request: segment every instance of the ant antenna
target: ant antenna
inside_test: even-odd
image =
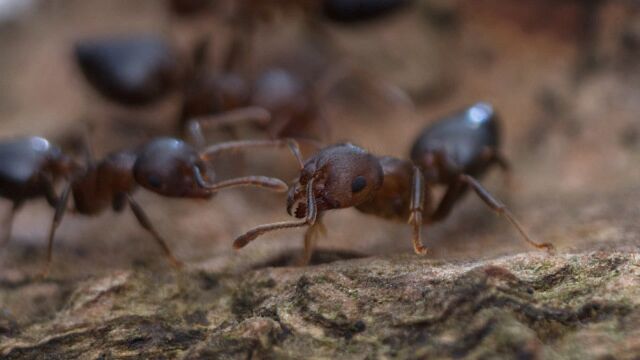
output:
[[[307,213],[305,219],[301,221],[291,221],[279,222],[258,226],[235,239],[233,246],[236,250],[242,248],[252,241],[265,233],[275,230],[308,226],[313,226],[316,222],[318,214],[313,191],[313,185],[314,179],[312,178],[308,183],[306,188],[307,194]]]
[[[193,169],[196,181],[199,186],[212,192],[216,192],[223,189],[229,188],[253,186],[258,187],[277,192],[286,192],[288,189],[288,185],[280,179],[263,176],[250,176],[235,178],[214,183],[210,183],[206,180],[204,178],[200,170],[196,165]]]

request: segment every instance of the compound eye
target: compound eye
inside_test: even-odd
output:
[[[149,184],[150,185],[155,188],[160,188],[161,186],[161,181],[159,177],[154,175],[149,175],[147,179],[147,180]]]
[[[367,183],[366,179],[362,176],[358,176],[352,181],[351,188],[351,189],[353,193],[357,193],[361,191],[366,187]]]

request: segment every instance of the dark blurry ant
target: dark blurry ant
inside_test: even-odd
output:
[[[287,191],[287,185],[279,179],[261,176],[248,176],[213,182],[214,174],[208,167],[210,161],[221,152],[255,146],[288,146],[300,163],[301,157],[296,143],[292,140],[236,144],[217,144],[199,152],[189,144],[175,138],[158,138],[150,141],[137,150],[113,152],[96,164],[87,146],[87,164],[84,168],[76,164],[45,139],[33,137],[0,143],[0,186],[0,195],[13,201],[14,205],[7,222],[11,222],[16,211],[25,200],[44,196],[55,211],[48,239],[46,273],[52,258],[52,246],[56,231],[67,209],[70,194],[74,195],[74,212],[84,215],[96,215],[111,207],[115,212],[120,212],[129,205],[140,225],[151,234],[173,266],[178,267],[182,264],[175,258],[166,242],[158,233],[141,207],[132,196],[137,187],[141,186],[163,196],[179,198],[210,199],[218,190],[243,186],[255,186],[278,192]],[[67,178],[67,183],[60,197],[55,196],[52,182],[61,177]],[[7,229],[3,242],[10,237]]]
[[[196,108],[196,99],[202,100],[199,112],[188,111],[189,116],[183,116],[185,130],[197,145],[205,143],[202,133],[206,128],[223,128],[250,122],[266,132],[271,139],[295,138],[300,140],[319,141],[328,138],[328,125],[319,105],[319,99],[322,95],[321,88],[317,86],[313,88],[308,86],[291,73],[281,68],[270,68],[256,79],[251,90],[246,86],[240,92],[240,80],[234,81],[231,74],[223,75],[210,83],[210,88],[200,87],[201,93],[192,92],[192,96],[185,97],[186,104],[191,104],[192,109]],[[310,134],[309,129],[319,124],[323,134],[319,136]],[[209,107],[203,106],[204,100],[208,100]],[[209,93],[210,97],[202,95]]]
[[[349,23],[353,23],[373,20],[392,13],[410,4],[412,0],[324,0],[322,3],[322,13],[328,19],[336,22]]]
[[[27,200],[45,198],[52,207],[57,206],[59,199],[55,191],[56,182],[64,178],[69,180],[75,171],[80,168],[73,160],[64,154],[62,150],[45,139],[40,137],[25,137],[0,142],[0,196],[9,200],[13,203],[11,211],[7,215],[3,222],[3,232],[0,241],[0,246],[6,244],[10,237],[14,217],[16,213]]]
[[[83,40],[75,46],[75,59],[88,82],[102,95],[107,99],[122,105],[131,106],[144,106],[157,102],[174,90],[181,81],[184,71],[181,67],[177,54],[163,38],[152,35],[128,36]]]
[[[180,119],[180,127],[184,135],[191,137],[199,147],[206,142],[202,134],[205,129],[218,128],[228,131],[235,138],[235,126],[243,123],[249,123],[266,132],[271,139],[280,139],[289,138],[323,140],[328,136],[328,126],[320,108],[320,103],[332,85],[336,82],[333,71],[317,80],[313,86],[292,72],[278,67],[269,67],[253,79],[240,73],[236,68],[240,62],[242,42],[236,39],[228,47],[221,71],[216,71],[204,65],[209,41],[203,41],[195,52],[194,75],[185,85],[185,92]],[[324,133],[318,136],[309,131],[316,126]]]
[[[352,207],[366,213],[390,219],[408,219],[413,229],[413,244],[416,254],[426,254],[427,250],[421,242],[421,228],[423,224],[430,224],[443,220],[470,187],[490,209],[503,216],[516,228],[527,243],[539,249],[553,250],[552,244],[533,242],[505,205],[488,192],[476,179],[484,174],[494,163],[507,170],[509,165],[499,152],[500,140],[497,115],[489,104],[477,103],[426,128],[415,141],[411,155],[412,162],[391,157],[378,157],[357,146],[348,143],[328,146],[306,161],[301,169],[297,182],[290,187],[287,202],[287,213],[303,220],[276,223],[259,226],[238,237],[234,243],[234,248],[241,248],[264,233],[279,229],[309,226],[305,235],[304,263],[308,262],[312,254],[316,230],[323,231],[321,217],[324,211]],[[437,185],[445,186],[447,191],[434,211],[432,207],[431,187]]]

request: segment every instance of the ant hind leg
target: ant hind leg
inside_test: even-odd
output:
[[[544,249],[549,252],[554,252],[554,246],[550,243],[539,243],[531,239],[519,222],[507,207],[490,193],[474,178],[468,175],[461,175],[460,180],[469,185],[486,205],[492,210],[498,214],[505,217],[518,231],[523,239],[525,241],[536,248],[540,249]]]

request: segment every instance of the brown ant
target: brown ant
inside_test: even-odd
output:
[[[150,141],[136,150],[113,152],[98,162],[94,162],[91,152],[87,150],[87,166],[81,167],[44,139],[33,137],[0,143],[0,195],[13,201],[13,209],[6,221],[8,230],[14,214],[25,200],[44,196],[55,211],[48,239],[46,273],[52,258],[52,247],[56,230],[60,224],[67,209],[69,198],[72,193],[75,213],[89,216],[101,213],[110,207],[118,213],[129,205],[140,225],[151,234],[173,266],[178,267],[182,264],[174,257],[166,242],[158,233],[141,207],[131,196],[139,185],[165,197],[210,199],[218,190],[243,186],[255,186],[278,192],[287,191],[287,185],[279,179],[261,176],[249,176],[213,182],[214,174],[206,165],[221,152],[249,147],[288,145],[296,157],[301,161],[297,144],[293,140],[252,142],[248,141],[241,144],[220,143],[209,147],[199,152],[189,144],[175,138],[158,138]],[[54,181],[64,176],[68,182],[59,198],[53,190]],[[10,233],[7,229],[2,243],[8,240]]]
[[[333,78],[322,76],[313,86],[300,75],[279,67],[268,67],[254,77],[236,70],[242,62],[244,45],[241,38],[233,39],[227,49],[221,69],[217,71],[206,65],[206,59],[210,42],[206,37],[196,47],[193,58],[194,62],[190,78],[186,81],[179,125],[183,135],[191,137],[199,147],[206,142],[201,133],[206,128],[219,128],[228,131],[235,138],[235,126],[247,121],[266,132],[271,139],[296,138],[319,138],[310,135],[308,130],[318,123],[324,132],[321,137],[327,137],[328,128],[319,105],[328,88],[332,85]]]
[[[309,226],[305,235],[304,263],[308,262],[312,254],[314,236],[316,229],[322,231],[321,217],[324,211],[335,209],[354,207],[362,212],[390,219],[408,219],[413,229],[413,244],[416,254],[426,254],[427,250],[421,242],[421,227],[444,219],[470,187],[490,209],[503,216],[516,228],[527,243],[539,249],[553,250],[552,244],[536,242],[530,239],[519,223],[505,205],[488,192],[476,179],[484,174],[494,163],[508,170],[508,164],[499,151],[499,135],[498,118],[490,104],[477,103],[426,128],[415,141],[411,154],[412,162],[391,157],[378,157],[357,146],[348,143],[328,146],[306,161],[295,184],[290,187],[287,202],[287,213],[303,220],[273,223],[257,227],[238,237],[233,244],[235,248],[242,248],[262,234],[273,230]],[[446,192],[433,212],[430,188],[437,185],[446,186]]]

